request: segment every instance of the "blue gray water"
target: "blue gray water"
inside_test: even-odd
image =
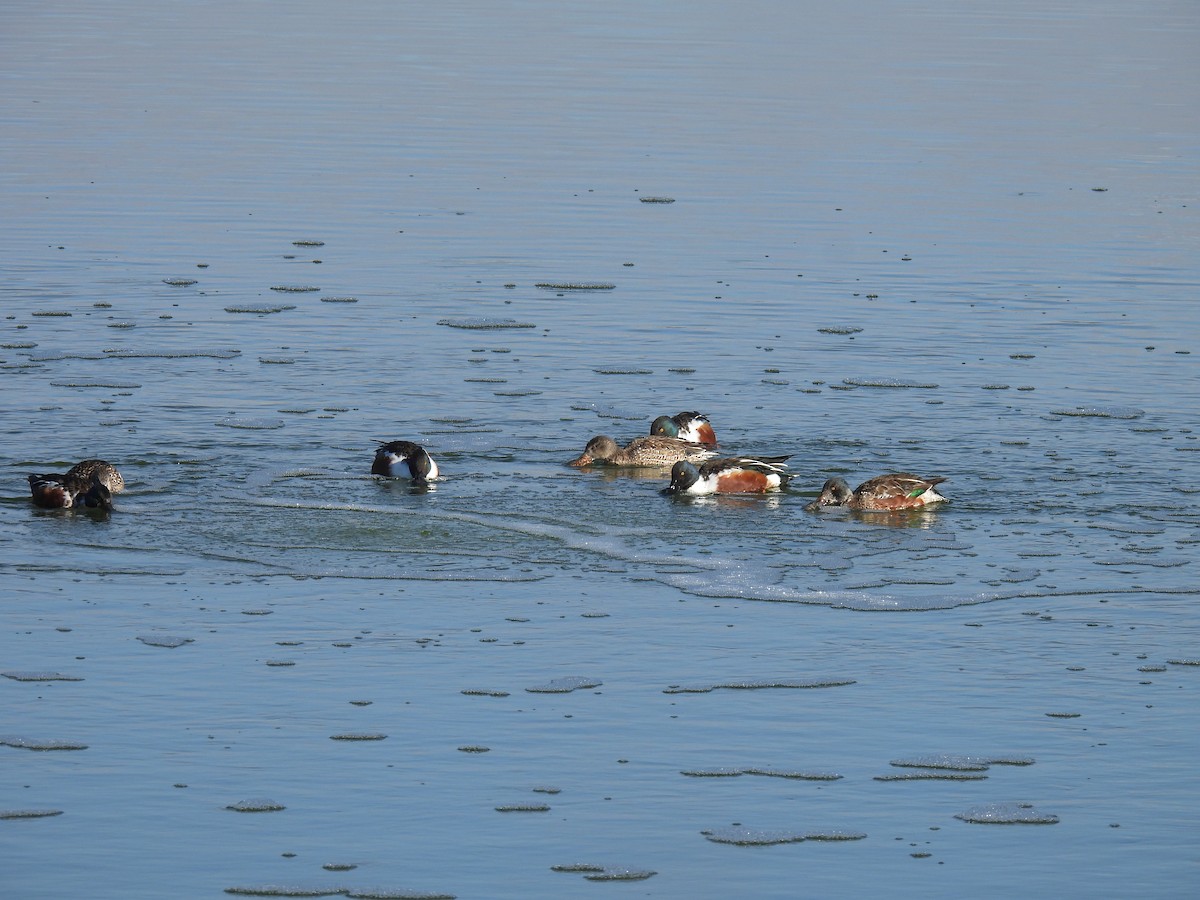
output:
[[[0,535],[4,622],[0,638],[0,863],[6,897],[202,897],[247,894],[458,897],[1193,896],[1200,886],[1197,573],[1200,137],[1200,11],[1188,4],[800,3],[110,4],[72,7],[10,2],[0,34]],[[791,455],[792,487],[780,496],[677,501],[660,496],[665,474],[583,472],[563,465],[596,433],[632,439],[657,415],[702,409],[728,451]],[[947,476],[945,507],[896,518],[802,509],[830,474],[857,481],[898,469]],[[31,508],[24,477],[97,455],[118,464],[129,486],[109,518]],[[376,440],[421,441],[446,475],[427,493],[367,475]]]

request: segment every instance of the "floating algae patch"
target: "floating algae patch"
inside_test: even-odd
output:
[[[238,305],[228,306],[224,308],[227,313],[269,315],[295,309],[295,305],[283,304],[285,305]]]
[[[138,359],[176,359],[209,358],[225,360],[233,359],[241,355],[242,351],[234,349],[224,350],[204,350],[169,352],[143,351],[118,348],[104,350],[105,358]],[[92,357],[79,357],[83,358],[94,358]]]
[[[603,682],[597,679],[580,676],[567,676],[559,678],[552,679],[546,683],[525,688],[526,692],[537,693],[568,693],[576,690],[593,688],[601,686]]]
[[[1111,406],[1106,407],[1094,406],[1092,407],[1078,407],[1069,410],[1063,409],[1049,411],[1051,415],[1066,417],[1086,417],[1124,419],[1137,419],[1145,416],[1145,411],[1135,407]]]
[[[954,816],[956,818],[969,823],[984,824],[1055,824],[1059,822],[1059,817],[1053,814],[1040,812],[1030,803],[999,803],[974,806]]]
[[[71,317],[73,314],[69,311],[45,310],[38,310],[31,313],[32,317]]]
[[[740,826],[701,831],[703,835],[712,842],[742,846],[766,846],[807,841],[846,841],[863,839],[868,835],[860,832],[845,831],[838,829],[811,831],[798,831],[775,829],[757,829]]]
[[[78,381],[74,382],[51,382],[51,387],[80,388],[95,388],[119,390],[128,390],[139,389],[143,386],[139,383],[135,383],[96,381]]]
[[[848,378],[843,380],[843,384],[861,387],[898,388],[935,389],[940,386],[935,383],[929,383],[897,378]]]
[[[496,811],[505,813],[518,812],[535,812],[539,813],[548,812],[552,809],[548,804],[526,803],[517,803],[498,806],[494,807]]]
[[[985,771],[992,765],[1028,766],[1034,763],[1034,758],[1023,756],[994,756],[943,754],[932,754],[893,760],[889,764],[898,767],[906,767],[960,771]]]
[[[827,782],[839,780],[844,777],[840,774],[824,772],[812,772],[766,768],[748,767],[750,768],[721,767],[709,769],[683,770],[679,773],[687,777],[704,778],[710,778],[735,777],[745,775],[753,775],[798,780]]]
[[[163,283],[172,286],[178,286],[178,287],[195,285],[199,282],[195,279],[184,277],[174,277],[162,279]]]
[[[609,867],[599,872],[585,874],[584,879],[591,881],[640,881],[645,880],[658,874],[654,871],[621,867]]]
[[[63,814],[63,810],[55,809],[15,809],[13,810],[0,810],[0,820],[9,819],[30,819],[51,817]]]
[[[283,428],[285,424],[282,420],[228,417],[213,423],[217,426],[236,429],[251,430],[272,430]]]
[[[291,243],[298,247],[317,247],[324,246],[326,242],[319,240],[296,240]]]
[[[138,635],[135,639],[149,646],[167,648],[176,648],[194,642],[194,639],[186,637],[163,635]]]
[[[809,689],[845,686],[857,683],[852,679],[820,679],[816,680],[754,680],[727,682],[702,685],[671,685],[662,692],[670,694],[695,693],[706,693],[720,689],[741,690],[782,689]]]
[[[358,889],[350,889],[345,891],[345,895],[352,900],[456,900],[456,895],[442,892],[434,892],[403,890],[373,889],[368,890]]]
[[[510,318],[467,317],[467,318],[440,319],[436,324],[455,328],[476,330],[499,329],[520,329],[537,327],[534,323],[521,322]]]
[[[232,811],[253,813],[264,812],[272,812],[286,810],[285,806],[267,798],[256,798],[239,801],[235,803],[227,805],[225,808]]]
[[[461,694],[468,696],[478,696],[495,697],[497,698],[510,696],[509,692],[501,690],[477,689],[462,689]]]
[[[989,776],[980,772],[923,771],[908,772],[875,776],[873,780],[882,782],[901,781],[972,781],[987,780]]]
[[[67,675],[57,672],[43,671],[7,671],[0,674],[4,677],[21,682],[39,682],[58,681],[81,682],[85,678]]]
[[[327,303],[335,303],[350,304],[358,302],[358,298],[351,296],[326,296],[320,298],[320,302]]]
[[[347,888],[341,887],[290,885],[279,885],[270,884],[258,886],[235,886],[224,889],[225,894],[240,896],[305,898],[336,896],[347,894]]]
[[[83,743],[65,740],[47,739],[31,739],[13,736],[0,736],[0,745],[21,749],[26,749],[34,751],[76,751],[88,749],[88,745]]]
[[[384,733],[372,732],[349,732],[336,734],[329,736],[332,740],[353,742],[372,741],[381,741],[387,739],[388,735]]]
[[[818,333],[837,335],[850,335],[862,332],[863,328],[855,326],[828,326],[817,328]]]
[[[600,368],[594,369],[594,373],[602,375],[653,375],[653,370],[638,368],[631,368],[611,367],[609,368]]]
[[[615,289],[616,284],[605,282],[542,282],[534,284],[537,288],[546,290],[567,291],[605,291]]]
[[[321,290],[321,287],[306,285],[276,285],[269,288],[273,291],[288,293],[300,293],[317,292]]]

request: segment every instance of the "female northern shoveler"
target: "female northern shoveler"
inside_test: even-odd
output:
[[[409,441],[400,440],[382,444],[376,451],[370,474],[391,477],[410,477],[414,485],[425,485],[428,480],[437,478],[439,474],[437,465],[423,447]]]
[[[67,472],[67,476],[76,476],[89,483],[94,476],[99,478],[102,484],[112,493],[118,493],[123,491],[125,485],[122,477],[116,468],[106,461],[99,459],[87,459],[75,465]]]
[[[695,411],[678,413],[674,416],[659,416],[651,423],[650,435],[677,438],[694,443],[715,447],[717,443],[713,429],[706,415]]]
[[[672,469],[670,485],[662,491],[666,494],[706,495],[716,493],[759,493],[778,490],[786,486],[788,474],[783,471],[788,456],[760,458],[750,457],[715,459],[703,463],[698,467],[687,461],[677,462]]]
[[[606,436],[596,436],[588,442],[582,454],[568,465],[580,467],[596,463],[629,467],[653,467],[664,468],[682,460],[699,461],[716,455],[702,445],[670,437],[656,436],[647,436],[636,438],[623,449],[611,438]]]
[[[69,474],[30,474],[28,478],[32,499],[35,505],[48,508],[68,508],[89,507],[108,511],[112,510],[112,493],[97,474],[88,479]]]
[[[946,477],[921,478],[909,473],[895,473],[872,478],[851,491],[846,481],[839,477],[830,478],[825,483],[818,498],[806,506],[807,510],[814,511],[826,506],[843,506],[858,510],[881,511],[916,509],[928,504],[948,500],[935,490],[935,486],[945,481]]]

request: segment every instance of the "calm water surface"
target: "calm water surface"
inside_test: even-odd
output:
[[[1188,4],[872,3],[842,8],[816,4],[234,4],[67,7],[11,3],[0,41],[0,391],[0,541],[2,545],[0,856],[7,896],[198,897],[247,894],[458,897],[1193,896],[1200,889],[1197,570],[1198,374],[1200,14]],[[792,488],[779,496],[671,502],[664,473],[589,473],[564,466],[594,434],[634,438],[656,414],[704,410],[729,452],[791,453]],[[829,474],[857,481],[898,469],[948,477],[946,507],[900,518],[802,510]],[[92,455],[117,462],[129,485],[109,519],[31,508],[24,478]],[[367,476],[376,440],[420,440],[447,475],[427,493]]]

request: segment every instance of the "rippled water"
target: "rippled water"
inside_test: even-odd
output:
[[[0,535],[4,581],[0,831],[6,889],[21,897],[279,895],[558,897],[613,890],[662,897],[813,896],[1191,896],[1196,889],[1197,622],[1197,173],[1198,14],[1174,3],[1053,7],[1026,1],[988,12],[958,5],[537,4],[491,4],[148,7],[119,2],[92,13],[18,3],[8,15],[3,46],[0,255]],[[791,455],[792,487],[778,496],[668,500],[665,474],[582,471],[564,466],[597,433],[630,440],[657,415],[704,410],[727,451]],[[945,477],[946,506],[899,516],[802,509],[830,474],[858,481],[899,469]],[[96,455],[117,463],[129,485],[110,517],[31,508],[24,477]],[[423,443],[446,476],[427,491],[367,475],[377,440]]]

